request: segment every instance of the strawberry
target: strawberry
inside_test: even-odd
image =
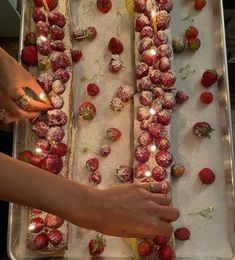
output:
[[[51,28],[51,38],[54,40],[63,40],[65,35],[64,36],[64,32],[63,29],[56,25],[52,25]]]
[[[25,46],[30,45],[36,45],[36,39],[37,41],[36,34],[35,32],[30,32],[26,34],[24,38],[24,44]]]
[[[160,247],[158,252],[158,256],[160,260],[172,260],[173,258],[174,252],[172,248],[168,245],[164,245]]]
[[[120,56],[117,54],[113,55],[112,54],[112,59],[111,59],[109,64],[108,67],[109,71],[113,73],[117,73],[120,72],[120,71],[124,65],[123,61],[122,61]]]
[[[79,107],[78,111],[80,116],[85,120],[92,120],[96,114],[96,108],[92,103],[87,101],[87,102],[82,103]]]
[[[153,85],[149,77],[144,77],[139,80],[138,81],[138,91],[140,92],[145,90],[148,91],[152,91],[153,89]]]
[[[111,147],[108,145],[103,145],[100,149],[99,153],[101,157],[105,158],[109,155],[111,151]]]
[[[164,10],[168,12],[169,13],[170,13],[173,7],[172,0],[159,0],[159,4],[158,2],[159,8],[160,10]]]
[[[166,168],[170,166],[173,161],[173,157],[171,153],[167,151],[162,150],[158,152],[157,153],[155,159],[159,166],[164,167]]]
[[[36,28],[37,36],[42,36],[40,35],[47,37],[48,37],[51,31],[51,30],[50,26],[47,23],[40,21],[36,24]]]
[[[50,64],[53,71],[53,72],[61,68],[64,69],[71,65],[69,58],[66,53],[62,52],[64,53],[58,52],[53,52],[51,55],[50,60]]]
[[[22,57],[23,62],[29,65],[34,66],[38,64],[38,59],[37,50],[36,46],[30,45],[27,46],[22,49],[21,55],[21,59]]]
[[[65,112],[61,110],[57,109],[55,109],[47,111],[47,115],[48,123],[49,126],[64,126],[67,122],[67,116]]]
[[[110,103],[110,107],[115,113],[116,111],[116,113],[121,111],[124,107],[124,102],[118,97],[113,97]]]
[[[79,49],[72,49],[70,50],[71,54],[71,55],[73,62],[77,62],[81,59],[82,55],[82,51]]]
[[[55,80],[52,84],[52,90],[58,95],[62,95],[64,93],[65,89],[65,85],[62,81],[58,80]]]
[[[49,142],[45,139],[38,139],[36,143],[36,147],[46,151],[49,151],[51,146]]]
[[[154,43],[152,39],[148,37],[146,37],[141,40],[138,48],[139,54],[141,54],[145,51],[149,49],[154,46]]]
[[[157,57],[160,58],[166,57],[169,58],[172,56],[172,49],[166,44],[162,44],[162,45],[158,47],[157,51],[158,53]]]
[[[204,92],[202,93],[201,93],[200,97],[200,101],[205,104],[210,104],[213,100],[213,94],[210,92]]]
[[[38,37],[36,44],[37,44],[37,48],[39,53],[44,56],[48,56],[50,55],[52,51],[49,40],[46,38],[42,36],[40,37]]]
[[[211,70],[209,69],[205,71],[202,76],[201,82],[202,86],[207,87],[211,86],[212,85],[217,82],[218,78],[218,75],[216,71],[215,70]]]
[[[142,104],[144,106],[148,106],[152,103],[153,99],[153,95],[151,91],[142,91],[139,97],[139,101],[141,105]]]
[[[194,26],[190,26],[186,29],[185,34],[186,38],[189,39],[195,38],[197,37],[199,33],[197,28]]]
[[[88,246],[90,255],[93,256],[97,256],[101,254],[104,250],[106,246],[106,240],[103,236],[102,234],[102,236],[96,235],[96,237],[95,238],[90,240]]]
[[[33,10],[33,14],[32,14],[34,22],[36,23],[40,21],[46,22],[46,15],[40,10],[42,9],[36,8]]]
[[[137,120],[141,122],[150,118],[151,115],[148,107],[139,107],[138,111],[137,112]]]
[[[75,40],[80,41],[84,40],[86,38],[86,34],[85,30],[82,29],[78,27],[76,27],[73,32],[73,36]]]
[[[91,172],[95,172],[98,168],[99,166],[99,162],[97,158],[94,158],[87,160],[86,164],[86,168]]]
[[[65,156],[67,154],[68,148],[66,144],[62,143],[55,143],[57,144],[53,144],[51,147],[51,153],[57,155],[61,157]]]
[[[32,127],[32,131],[34,132],[37,137],[41,138],[45,138],[49,129],[49,127],[46,121],[45,123],[43,120],[38,120],[34,123],[33,123]]]
[[[162,44],[166,44],[168,42],[168,38],[167,34],[163,31],[157,31],[154,35],[153,39],[154,41],[155,46],[158,47],[162,45]]]
[[[175,238],[182,241],[189,240],[190,238],[190,232],[187,228],[183,227],[179,228],[174,231]]]
[[[140,63],[137,63],[135,70],[136,78],[139,79],[140,79],[148,75],[149,73],[149,66],[146,64],[142,62],[138,62]]]
[[[107,128],[106,135],[107,139],[112,141],[116,141],[120,139],[122,135],[121,131],[119,129],[115,128],[109,128],[108,130]]]
[[[30,163],[31,158],[33,155],[33,154],[30,150],[26,150],[22,152],[18,155],[18,160],[22,161],[26,163]]]
[[[65,51],[65,47],[64,43],[60,40],[54,40],[56,41],[52,41],[50,42],[50,46],[52,50],[53,51],[63,52]]]
[[[164,135],[165,129],[166,128],[162,125],[157,123],[150,123],[148,126],[148,130],[151,135],[156,138],[158,138]]]
[[[92,172],[89,177],[89,182],[94,185],[97,185],[101,182],[102,178],[102,177],[99,171],[94,171],[96,172]]]
[[[69,72],[68,72],[65,70],[61,68],[57,70],[56,70],[54,74],[55,74],[55,78],[58,80],[59,80],[64,83],[65,83],[70,79],[70,75]]]
[[[48,141],[52,143],[53,142],[61,142],[63,139],[65,135],[65,132],[63,128],[58,126],[54,126],[56,127],[50,127],[47,133],[46,137]]]
[[[117,54],[119,55],[123,53],[124,47],[121,41],[118,39],[114,37],[112,37],[109,42],[108,45],[108,47],[111,53],[113,54]]]
[[[181,104],[188,100],[189,98],[189,96],[183,91],[179,90],[179,92],[178,90],[175,96],[175,99],[177,104]]]
[[[168,138],[166,137],[159,137],[161,138],[157,138],[156,141],[157,148],[160,150],[168,150],[170,147],[170,142]]]
[[[41,250],[47,247],[48,245],[48,237],[46,233],[42,232],[42,233],[37,234],[34,240],[34,245],[37,250]]]
[[[148,161],[150,157],[150,153],[147,147],[145,146],[137,146],[135,150],[135,158],[138,162],[143,163],[149,162]]]
[[[171,66],[171,62],[169,58],[165,57],[162,57],[159,62],[158,65],[160,71],[163,72],[167,72],[165,71],[170,70]]]
[[[152,70],[150,74],[150,79],[152,83],[152,84],[156,85],[160,85],[162,82],[162,74],[160,70]]]
[[[50,101],[53,108],[57,109],[61,109],[64,105],[64,101],[62,97],[58,95],[53,93],[50,97]]]
[[[207,0],[194,0],[194,6],[195,10],[200,10],[204,8],[207,2],[205,1]]]
[[[143,241],[138,245],[138,249],[140,257],[145,257],[150,256],[150,255],[152,252],[152,248],[151,244],[147,241]]]
[[[154,244],[158,245],[162,246],[160,245],[165,245],[170,239],[170,237],[156,236],[155,237],[153,240]]]
[[[90,26],[86,28],[85,31],[86,38],[91,41],[95,39],[97,35],[97,31],[95,27],[94,26]]]
[[[205,168],[201,170],[200,169],[199,175],[200,181],[201,179],[202,184],[206,184],[207,185],[212,184],[215,180],[215,176],[214,172],[210,169],[209,168]]]
[[[187,42],[187,48],[193,51],[197,51],[200,47],[201,46],[201,42],[199,38],[191,38],[193,39],[189,39]]]
[[[165,93],[163,89],[160,87],[155,87],[153,90],[153,94],[156,99],[160,98],[164,98],[165,97]]]
[[[94,97],[98,95],[100,91],[100,89],[98,85],[94,83],[89,83],[87,86],[87,91],[88,95]]]
[[[170,16],[168,12],[164,10],[160,11],[158,11],[156,17],[156,22],[158,31],[159,30],[166,30],[164,29],[168,28],[170,21]]]
[[[55,25],[60,26],[58,27],[63,28],[65,26],[66,22],[66,18],[63,14],[58,11],[53,11],[49,13],[48,16],[48,21],[50,26]]]
[[[63,225],[64,221],[64,219],[62,218],[48,213],[45,218],[45,223],[46,227],[53,229],[55,229],[59,228]]]
[[[44,228],[45,224],[42,218],[40,217],[36,217],[31,219],[29,224],[29,228],[28,228],[30,232],[35,233],[39,233]]]
[[[150,21],[148,17],[143,14],[141,15],[136,18],[135,25],[135,29],[137,32],[141,32],[142,30],[145,26],[149,26],[150,25]]]
[[[111,0],[97,0],[96,5],[99,11],[103,13],[105,13],[110,12],[108,11],[112,8],[112,4]]]
[[[132,98],[134,94],[134,90],[133,86],[132,86],[128,84],[124,84],[120,86],[117,91],[117,97],[121,99],[123,102],[127,102],[128,101]]]
[[[43,1],[41,0],[33,0],[34,4],[38,7],[42,7],[43,5]]]
[[[182,176],[185,172],[185,167],[183,165],[179,164],[176,164],[172,166],[171,170],[171,174],[176,177],[177,177],[177,178]]]
[[[47,4],[49,9],[52,10],[56,8],[58,4],[58,0],[46,0]],[[38,7],[42,7],[44,5],[42,0],[33,0],[35,5]]]
[[[157,57],[158,57],[157,51],[155,47],[153,47],[143,52],[143,54],[141,56],[141,61],[148,65],[149,66],[153,66],[153,64],[157,61]]]
[[[175,107],[176,101],[174,95],[171,93],[165,93],[165,95],[162,105],[164,109],[173,109],[174,105]]]
[[[45,159],[43,155],[41,154],[35,153],[37,154],[35,154],[31,157],[30,164],[36,167],[41,168],[42,166],[42,164],[44,160]]]
[[[141,36],[140,34],[141,39],[146,38],[144,37],[152,38],[154,33],[153,28],[150,26],[145,26],[141,31]]]
[[[143,146],[147,146],[153,142],[153,138],[151,134],[146,131],[143,132],[139,135],[138,140],[139,144]]]
[[[57,229],[52,229],[54,230],[50,230],[47,235],[48,235],[48,239],[51,244],[57,246],[63,241],[63,235],[61,231]]]
[[[206,138],[210,138],[212,136],[210,135],[214,130],[210,125],[209,123],[205,122],[198,122],[194,124],[193,129],[193,133],[197,136]]]
[[[131,181],[132,177],[132,169],[128,166],[124,165],[120,165],[116,170],[116,175],[118,178],[120,182],[125,183]]]
[[[175,37],[172,42],[173,49],[174,53],[182,53],[184,51],[186,44],[184,37],[180,36],[176,37]]]
[[[157,166],[153,168],[151,174],[152,172],[152,176],[155,181],[159,182],[163,181],[166,177],[167,176],[167,172],[165,168],[158,166]]]
[[[135,11],[138,13],[143,13],[145,11],[146,5],[146,0],[135,0]]]
[[[143,178],[145,175],[145,173],[150,171],[150,167],[146,164],[139,164],[133,169],[133,173],[136,178]]]
[[[165,126],[170,124],[171,118],[171,114],[165,110],[161,110],[163,111],[159,111],[157,114],[157,121],[158,123],[163,125]]]
[[[41,168],[53,174],[59,174],[61,171],[63,167],[63,163],[62,158],[54,154],[50,154],[44,159],[42,163]]]
[[[169,71],[162,73],[161,79],[162,77],[162,83],[164,87],[165,88],[169,89],[170,88],[174,85],[176,80],[176,76],[174,72],[170,70]]]

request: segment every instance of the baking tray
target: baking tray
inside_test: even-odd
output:
[[[220,147],[216,147],[221,157],[215,159],[215,163],[220,164],[222,177],[221,190],[223,191],[225,204],[223,214],[228,221],[223,225],[227,225],[226,235],[230,237],[226,239],[226,245],[229,249],[229,255],[216,254],[218,245],[213,233],[210,241],[206,238],[209,244],[214,241],[214,253],[203,251],[205,243],[192,245],[187,243],[177,245],[177,259],[193,259],[197,260],[228,259],[233,259],[235,256],[235,230],[234,221],[235,217],[234,178],[234,158],[231,117],[227,64],[226,53],[223,8],[222,0],[214,0],[207,3],[207,6],[201,21],[196,20],[201,28],[208,26],[208,35],[202,35],[202,39],[204,44],[210,43],[209,51],[206,52],[208,56],[213,51],[213,60],[208,59],[208,65],[216,67],[219,71],[221,76],[216,93],[217,105],[215,109],[215,120],[220,129],[216,132],[216,140],[211,139],[213,144],[217,140]],[[54,259],[58,258],[34,254],[21,247],[24,240],[22,230],[26,230],[27,226],[25,220],[29,211],[25,208],[11,203],[9,213],[8,238],[8,254],[11,259],[37,259],[41,258]],[[174,0],[174,9],[172,13],[172,35],[176,34],[188,24],[182,19],[188,15],[189,5],[191,1],[184,0],[180,1]],[[15,124],[13,156],[16,158],[19,151],[26,148],[30,148],[27,141],[34,137],[28,128],[27,123],[23,121]],[[65,255],[64,259],[88,259],[87,253],[84,248],[82,252],[78,245],[82,240],[87,239],[85,230],[80,230],[71,225],[69,231],[75,239],[70,240],[72,250]],[[29,0],[23,0],[21,8],[21,31],[20,50],[23,45],[23,36],[25,31],[30,24],[30,20],[27,11]],[[183,211],[182,218],[186,223],[188,220],[187,213],[183,204],[185,202],[182,196],[178,196],[177,192],[180,187],[179,182],[173,184],[174,203]],[[173,145],[173,153],[178,160],[184,161],[186,165],[191,163],[184,155],[189,151],[184,150],[177,153],[178,147],[177,140],[185,136],[178,137],[174,135],[175,141]],[[190,102],[180,109],[172,124],[177,123],[176,119],[183,118],[192,106]],[[178,72],[183,60],[179,57],[175,57],[174,70]],[[127,245],[124,250],[128,253],[122,259],[136,258]],[[206,63],[197,60],[197,70],[205,69]],[[178,75],[178,87],[186,86],[189,82],[181,80]],[[112,255],[111,253],[107,255],[102,259],[120,258],[121,255]],[[76,15],[74,6],[83,1],[75,1],[71,1],[73,13]],[[112,238],[111,249],[115,246],[116,242],[115,238]],[[203,201],[198,200],[198,205],[203,205]],[[74,100],[79,99],[79,93],[77,93]],[[190,207],[196,210],[196,203]],[[187,247],[191,250],[191,254],[187,252]],[[217,222],[218,227],[223,223]],[[190,241],[195,242],[193,236]],[[178,131],[172,132],[178,135]],[[78,128],[76,135],[80,132]],[[75,180],[82,180],[75,177]],[[78,17],[74,17],[75,22]],[[192,121],[188,120],[189,125]],[[177,222],[175,226],[180,225]],[[203,48],[200,52],[205,51]],[[209,157],[208,160],[213,160]],[[119,0],[112,0],[114,2]],[[211,119],[210,117],[205,119]],[[203,226],[202,230],[205,230]]]

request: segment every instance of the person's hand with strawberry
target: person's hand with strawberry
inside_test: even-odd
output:
[[[36,117],[40,111],[44,110],[48,110],[51,106],[49,101],[44,94],[44,92],[39,85],[29,73],[21,66],[9,55],[0,47],[0,118],[3,122],[8,123],[16,121],[21,119],[32,118]],[[28,96],[25,92],[27,88],[31,90],[38,98],[41,93],[44,97],[42,102],[34,99]]]

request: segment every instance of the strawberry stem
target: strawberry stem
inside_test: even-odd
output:
[[[82,82],[87,81],[89,81],[97,83],[98,79],[98,77],[104,77],[104,74],[101,74],[102,70],[102,67],[99,60],[95,60],[97,61],[94,63],[98,63],[99,67],[98,72],[96,73],[90,78],[87,76],[86,75],[81,78],[81,80]]]
[[[191,15],[190,13],[189,15],[181,19],[184,21],[194,22],[194,20]]]
[[[214,211],[214,207],[212,206],[208,206],[208,207],[198,212],[194,212],[187,214],[191,216],[199,215],[203,217],[208,219],[212,218],[211,212],[212,213]]]
[[[121,18],[121,21],[117,24],[116,28],[117,36],[120,36],[119,27],[123,24],[124,20],[124,18],[120,11],[118,10],[116,13],[117,16]]]

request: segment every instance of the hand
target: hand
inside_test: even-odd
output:
[[[3,122],[8,123],[22,119],[29,118],[33,118],[37,116],[41,110],[47,110],[51,108],[49,100],[45,96],[45,103],[37,101],[32,98],[31,97],[28,103],[25,107],[21,107],[15,102],[25,95],[25,91],[24,89],[26,86],[32,90],[37,96],[44,92],[38,84],[31,75],[10,56],[4,50],[0,48],[0,112],[0,118]]]
[[[157,235],[169,237],[174,229],[169,222],[174,221],[179,218],[179,211],[175,208],[169,206],[170,200],[166,195],[159,193],[161,190],[161,183],[156,183],[152,184],[153,186],[152,192],[150,192],[150,183],[144,184],[134,184],[120,185],[107,190],[98,190],[96,193],[95,198],[88,202],[89,206],[87,213],[89,216],[90,221],[87,221],[85,227],[90,228],[105,234],[123,237],[144,238],[152,238]],[[92,204],[96,201],[96,205]]]

